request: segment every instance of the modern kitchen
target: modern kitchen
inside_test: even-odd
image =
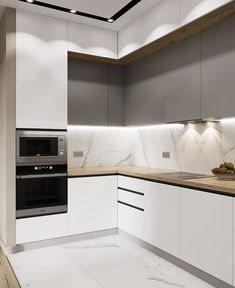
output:
[[[235,287],[235,51],[235,0],[51,0],[0,0],[0,288],[228,288]]]

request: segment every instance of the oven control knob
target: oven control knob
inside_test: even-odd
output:
[[[38,170],[38,167],[36,166],[35,165],[34,170]]]
[[[53,168],[53,166],[49,166],[49,169],[52,170]]]

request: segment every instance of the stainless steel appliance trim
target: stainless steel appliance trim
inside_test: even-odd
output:
[[[47,178],[62,177],[66,177],[67,175],[67,173],[56,173],[54,174],[46,174],[32,175],[34,174],[28,175],[17,175],[16,178],[19,179],[27,179],[42,178]]]
[[[45,207],[28,209],[18,210],[16,212],[16,218],[21,218],[33,216],[41,216],[51,214],[67,213],[67,210],[68,206],[66,205],[60,205],[62,206],[57,206]]]

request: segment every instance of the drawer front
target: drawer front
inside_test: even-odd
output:
[[[30,218],[20,219],[16,219],[16,244],[19,244],[31,242],[43,240],[67,236],[67,214],[57,214],[59,215],[42,216]]]
[[[127,206],[119,203],[118,206],[118,228],[124,231],[141,239],[143,239],[144,221],[144,212]]]
[[[138,208],[144,209],[144,196],[143,194],[139,194],[123,190],[122,189],[118,189],[118,201],[120,201],[130,205],[134,206]]]
[[[144,180],[136,179],[131,177],[123,176],[118,176],[118,187],[127,189],[132,190],[138,192],[144,193]]]

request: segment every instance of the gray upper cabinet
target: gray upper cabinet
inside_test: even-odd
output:
[[[113,65],[109,65],[108,68],[108,122],[110,126],[124,126],[124,122],[125,102],[125,74],[124,67],[117,66]]]
[[[202,118],[219,117],[228,117],[235,116],[235,67],[235,19],[234,19],[217,26],[202,33],[202,85]]]
[[[124,100],[125,94],[124,68],[112,65],[101,63],[97,63],[71,58],[69,58],[68,89],[68,121],[70,125],[75,125],[120,126],[124,126]]]
[[[201,118],[200,99],[200,35],[197,35],[167,49],[164,53],[164,122],[170,122],[197,119]]]
[[[68,114],[68,120],[69,124],[84,125],[107,125],[108,96],[107,81],[107,65],[105,64],[96,63],[74,59],[69,59],[68,92],[69,97]]]
[[[125,121],[126,125],[141,125],[154,124],[162,122],[163,116],[163,82],[162,63],[162,59],[161,54],[157,54],[137,62],[126,67],[126,100]]]

